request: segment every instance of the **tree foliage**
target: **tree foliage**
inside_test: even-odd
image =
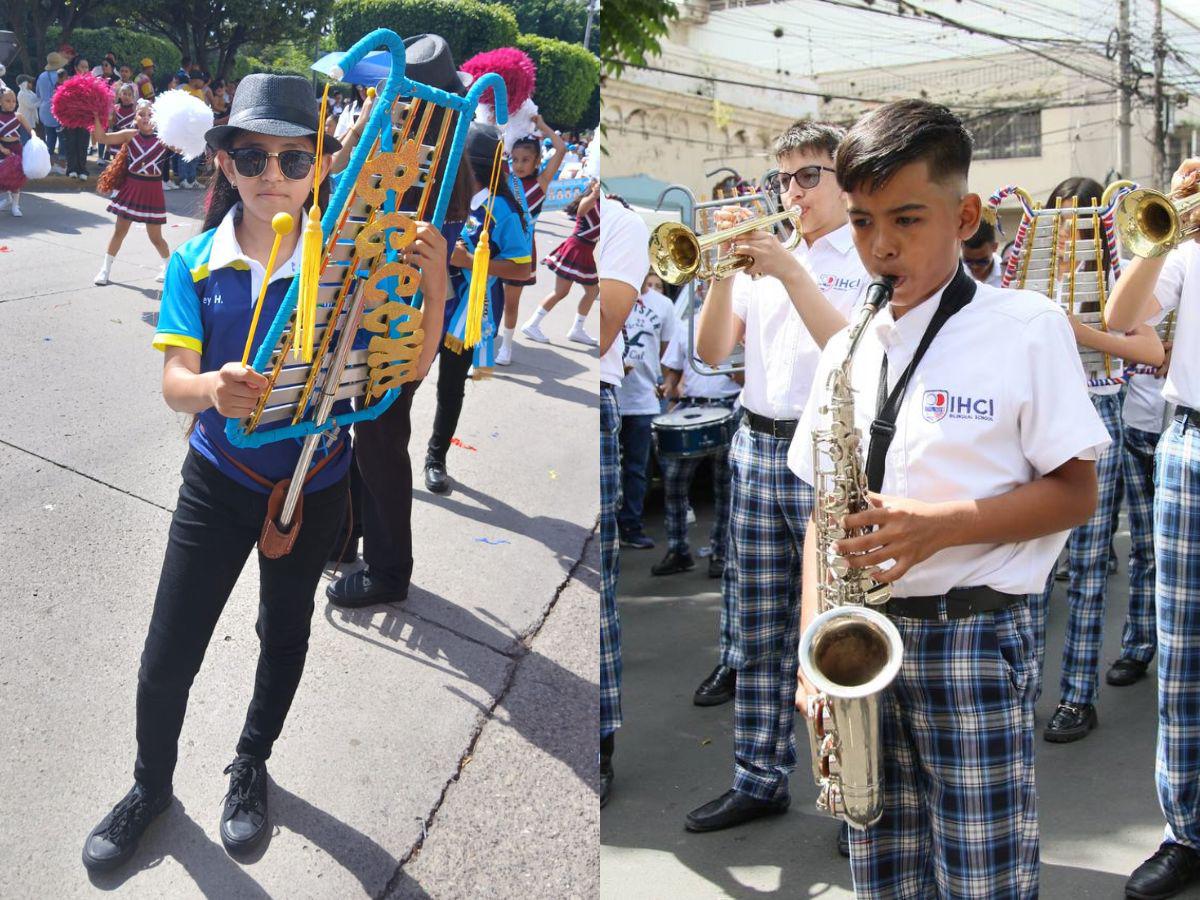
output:
[[[34,75],[43,69],[46,54],[56,49],[59,43],[70,40],[74,30],[85,22],[90,15],[109,6],[112,0],[6,0],[0,3],[0,24],[7,24],[21,40],[17,57],[24,72]],[[49,37],[49,31],[57,25],[60,30],[53,44]]]
[[[553,38],[570,43],[582,44],[585,34],[587,18],[587,0],[500,0],[515,13],[521,33]],[[590,49],[598,51],[598,19],[594,21]]]
[[[587,109],[589,101],[599,82],[599,60],[580,45],[534,35],[521,35],[516,45],[533,59],[538,68],[537,84],[533,98],[546,122],[556,127],[569,129],[579,127]]]
[[[340,49],[346,49],[370,31],[383,27],[391,29],[402,37],[424,33],[437,33],[447,40],[456,63],[461,63],[477,53],[516,44],[518,33],[517,21],[512,11],[498,4],[483,3],[478,0],[338,0],[333,10],[334,30]]]
[[[157,74],[173,72],[179,68],[181,57],[179,49],[164,39],[148,35],[136,30],[113,27],[95,29],[78,28],[73,31],[68,40],[62,38],[59,28],[51,28],[48,32],[48,40],[53,47],[68,43],[95,67],[109,51],[117,57],[118,65],[129,64],[135,73],[139,71],[140,60],[147,57],[154,59]]]
[[[677,17],[677,10],[671,0],[605,0],[602,19],[603,23],[600,39],[600,54],[606,74],[619,74],[627,63],[642,65],[659,52],[661,39],[667,35],[669,22]]]

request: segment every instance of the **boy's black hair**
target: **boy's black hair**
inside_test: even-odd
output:
[[[972,138],[960,119],[944,106],[919,99],[909,99],[886,104],[865,115],[852,126],[837,151],[835,165],[837,181],[844,192],[856,191],[862,186],[872,192],[882,187],[902,168],[917,161],[927,162],[930,180],[942,182],[952,178],[967,178],[972,155]]]
[[[829,123],[806,121],[797,121],[775,139],[773,146],[773,154],[776,159],[789,152],[820,151],[826,153],[831,159],[835,158],[838,147],[846,134],[846,130],[840,126]]]
[[[973,236],[963,241],[963,245],[967,248],[972,249],[979,249],[988,244],[993,244],[997,242],[995,230],[993,226],[988,222],[981,219],[978,229]]]

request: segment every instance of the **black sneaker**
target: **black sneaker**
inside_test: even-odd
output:
[[[1155,853],[1132,873],[1125,886],[1125,896],[1137,900],[1157,900],[1173,896],[1200,877],[1200,854],[1188,847],[1166,840]]]
[[[424,469],[424,480],[427,489],[433,493],[444,494],[448,492],[450,487],[445,462],[427,458]]]
[[[1060,703],[1044,731],[1044,739],[1049,742],[1062,743],[1074,742],[1085,737],[1099,723],[1095,709],[1092,704],[1080,705]]]
[[[124,864],[134,853],[142,836],[151,822],[169,806],[173,798],[171,788],[155,793],[136,783],[127,794],[101,821],[89,834],[82,852],[82,862],[89,870],[99,872],[112,870]]]
[[[220,823],[220,836],[227,851],[231,853],[244,853],[254,848],[269,831],[269,821],[267,797],[267,774],[265,761],[240,753],[231,764],[224,769],[224,773],[230,775],[229,789],[224,800],[224,807]]]
[[[663,560],[651,567],[651,574],[657,576],[662,576],[680,573],[694,569],[695,565],[694,559],[689,551],[678,552],[670,549]]]
[[[720,578],[723,574],[725,566],[725,559],[714,556],[711,556],[708,561],[707,568],[707,574],[709,578]]]
[[[604,808],[609,800],[614,774],[612,763],[612,758],[615,747],[615,733],[601,739],[600,750],[600,781],[601,785],[600,800],[600,808]]]
[[[653,549],[655,546],[655,541],[643,532],[620,534],[619,543],[622,548],[637,549]]]
[[[326,597],[338,608],[359,608],[384,603],[402,602],[407,599],[407,589],[396,585],[392,580],[372,575],[368,568],[350,573],[329,584],[326,589]]]

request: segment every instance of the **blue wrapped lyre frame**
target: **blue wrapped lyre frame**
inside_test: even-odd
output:
[[[257,447],[285,439],[304,439],[304,448],[294,478],[301,481],[321,437],[333,435],[341,427],[380,416],[394,401],[402,384],[414,377],[422,341],[420,271],[401,260],[402,250],[415,238],[414,217],[398,209],[406,193],[421,188],[421,213],[429,197],[430,180],[440,171],[432,215],[422,218],[441,229],[475,109],[483,92],[494,90],[498,125],[508,122],[505,83],[497,73],[484,74],[463,97],[405,77],[405,48],[402,38],[388,29],[377,29],[353,44],[329,75],[336,80],[368,53],[381,47],[391,53],[391,69],[346,169],[341,173],[321,219],[323,266],[319,281],[316,338],[320,348],[309,365],[289,360],[300,279],[295,277],[252,362],[254,369],[268,376],[270,386],[252,417],[226,421],[226,435],[236,447]],[[407,117],[400,146],[394,147],[393,106],[399,101],[421,101],[423,126],[416,125],[417,113]],[[430,136],[436,147],[424,143],[433,107],[443,109],[443,130]],[[360,409],[334,416],[331,412],[334,401],[347,398],[361,398]],[[437,158],[453,116],[453,133],[443,166]],[[338,309],[338,325],[328,327],[333,310]]]

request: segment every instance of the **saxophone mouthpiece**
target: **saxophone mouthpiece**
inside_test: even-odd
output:
[[[890,301],[892,297],[895,283],[897,280],[896,276],[888,275],[883,275],[868,286],[865,301],[866,305],[877,311],[886,303]]]

